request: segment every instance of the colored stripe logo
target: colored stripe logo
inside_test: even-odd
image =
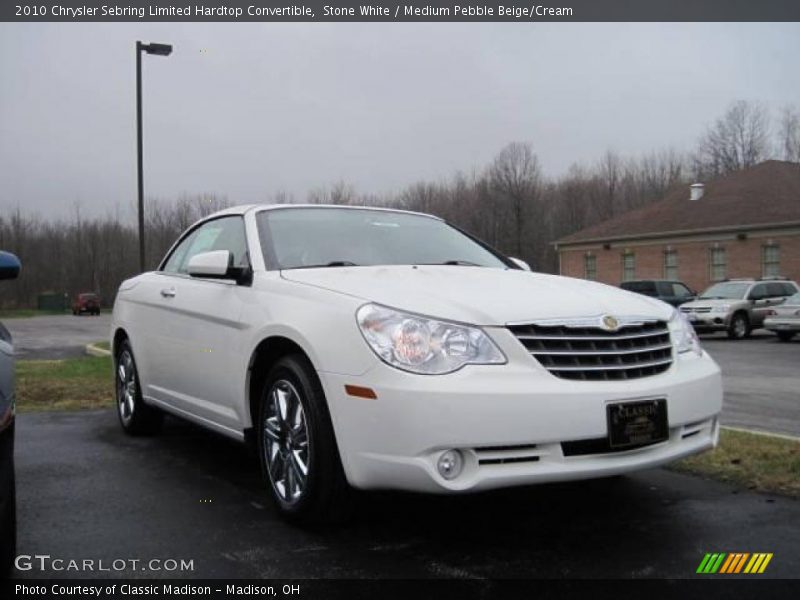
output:
[[[764,573],[773,556],[773,553],[706,553],[696,571],[699,574],[759,574]]]

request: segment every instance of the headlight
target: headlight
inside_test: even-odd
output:
[[[711,308],[711,312],[718,313],[725,313],[729,312],[730,308],[730,305],[718,305]]]
[[[685,314],[676,310],[671,317],[669,324],[673,342],[679,354],[692,351],[699,355],[703,355],[698,336]]]
[[[480,328],[442,321],[398,311],[375,304],[368,304],[359,308],[356,314],[358,326],[371,349],[385,362],[399,369],[421,374],[443,374],[455,371],[467,364],[504,364],[506,360],[504,355]]]

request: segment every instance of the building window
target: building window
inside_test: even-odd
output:
[[[665,279],[670,280],[678,280],[678,255],[676,250],[669,249],[664,251],[664,257],[663,274]]]
[[[774,277],[780,275],[780,246],[772,244],[762,246],[762,277]]]
[[[590,254],[586,254],[584,258],[584,263],[585,279],[594,281],[597,277],[597,271],[596,256]]]
[[[632,252],[625,252],[622,256],[622,281],[630,281],[635,279],[635,254]]]
[[[726,252],[725,248],[712,248],[709,255],[710,279],[713,281],[721,281],[725,279],[727,275],[727,265]]]

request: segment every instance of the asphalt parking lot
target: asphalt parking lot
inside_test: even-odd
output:
[[[85,354],[85,344],[108,339],[111,320],[111,314],[105,312],[98,316],[83,316],[63,315],[39,316],[31,318],[7,319],[4,324],[13,336],[17,359],[61,359],[81,356]]]
[[[800,547],[800,503],[791,499],[742,491],[727,485],[659,469],[611,479],[534,487],[461,497],[433,497],[402,494],[365,494],[358,497],[355,521],[337,529],[302,530],[280,521],[263,493],[256,459],[244,447],[176,419],[168,419],[163,434],[152,438],[130,438],[121,433],[113,410],[70,413],[22,413],[17,420],[17,458],[20,554],[43,554],[66,559],[192,559],[194,570],[178,574],[130,569],[121,572],[19,571],[17,577],[158,576],[202,577],[339,578],[692,577],[705,552],[774,552],[767,576],[796,578]],[[718,336],[703,338],[704,346],[722,366],[726,391],[725,424],[800,435],[799,387],[800,341],[784,345],[762,331],[749,340],[734,343]],[[108,315],[98,318],[65,316],[9,321],[22,358],[72,356],[88,342],[107,337]]]
[[[720,334],[701,337],[703,346],[719,364],[723,373],[723,384],[725,392],[722,419],[724,425],[784,434],[800,437],[800,335],[789,343],[782,343],[772,334],[764,330],[754,332],[750,339],[732,341]]]
[[[692,577],[705,552],[771,552],[775,554],[765,577],[796,577],[800,548],[800,502],[786,498],[738,491],[729,486],[659,469],[611,479],[524,488],[471,496],[438,497],[397,494],[367,494],[357,500],[355,521],[337,529],[314,531],[298,529],[281,521],[263,494],[256,460],[245,447],[171,418],[160,436],[134,439],[122,434],[113,410],[76,413],[22,414],[17,427],[19,554],[47,554],[54,558],[103,560],[107,566],[115,559],[192,559],[194,571],[170,573],[135,570],[116,572],[18,572],[17,577],[159,576],[277,578],[535,578]]]

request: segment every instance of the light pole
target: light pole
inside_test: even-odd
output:
[[[168,56],[172,51],[172,45],[155,43],[146,44],[136,41],[136,66],[137,128],[137,151],[138,173],[138,217],[140,270],[144,272],[145,268],[144,210],[143,189],[143,145],[142,122],[142,91],[141,58],[142,52],[162,56]]]

